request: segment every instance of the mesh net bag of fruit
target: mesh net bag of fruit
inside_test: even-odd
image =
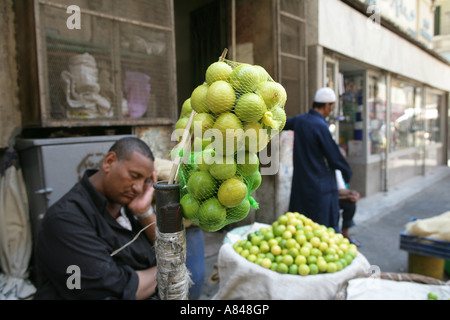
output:
[[[258,209],[259,205],[252,196],[261,184],[260,161],[258,155],[283,128],[286,122],[286,116],[284,108],[287,98],[286,92],[282,85],[274,81],[263,67],[222,59],[209,66],[205,75],[205,82],[197,87],[192,93],[191,97],[184,102],[179,119],[175,126],[177,139],[181,140],[183,133],[189,130],[191,138],[188,142],[189,146],[176,146],[172,152],[184,158],[180,165],[178,180],[181,190],[181,204],[185,218],[206,231],[215,232],[229,224],[245,219],[252,208]]]

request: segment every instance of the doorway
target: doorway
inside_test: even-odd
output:
[[[229,5],[227,0],[174,0],[176,45],[176,51],[178,99],[178,111],[180,111],[182,105],[191,95],[194,89],[205,81],[205,74],[207,67],[218,59],[222,52],[228,45],[228,7]]]

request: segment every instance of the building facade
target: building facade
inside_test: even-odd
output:
[[[450,64],[433,50],[433,43],[435,8],[431,0],[404,1],[378,0],[354,0],[350,1],[332,0],[237,0],[227,2],[225,9],[228,15],[226,41],[231,49],[229,59],[263,65],[274,78],[286,87],[288,94],[286,110],[289,117],[308,111],[312,104],[312,98],[317,89],[324,86],[332,87],[340,97],[335,113],[330,119],[330,127],[338,144],[347,150],[349,161],[354,171],[354,178],[350,186],[360,191],[363,196],[369,196],[379,192],[387,192],[402,182],[416,176],[426,174],[435,168],[446,164],[448,156],[448,110],[450,86]],[[280,136],[280,168],[277,175],[264,177],[260,193],[256,195],[261,204],[261,208],[256,217],[260,222],[269,222],[287,210],[288,206],[292,173],[292,156],[293,134],[284,131]],[[211,1],[190,1],[191,8],[200,5]],[[176,15],[182,15],[175,0]],[[179,74],[179,92],[183,90]],[[184,49],[177,41],[177,51]]]
[[[440,54],[446,59],[450,62],[450,2],[443,0],[435,0],[435,29],[433,43],[433,49]]]
[[[350,185],[364,196],[387,191],[405,180],[428,172],[438,166],[446,165],[448,157],[448,131],[450,79],[450,64],[439,50],[439,36],[433,39],[436,28],[444,35],[449,24],[448,1],[336,0],[173,0],[124,1],[98,0],[26,0],[22,1],[0,0],[1,25],[4,31],[0,59],[2,80],[14,87],[1,86],[0,115],[1,134],[0,149],[4,150],[17,133],[27,138],[79,135],[136,134],[147,140],[158,156],[167,158],[173,143],[170,137],[182,104],[201,81],[207,66],[217,60],[225,47],[229,49],[228,59],[261,65],[278,81],[284,85],[288,93],[286,111],[289,117],[309,110],[315,90],[324,86],[332,87],[340,97],[335,113],[330,119],[330,127],[338,143],[346,149],[355,176]],[[287,211],[292,175],[292,133],[284,132],[280,135],[280,166],[277,174],[264,177],[262,186],[256,196],[261,208],[254,219],[267,223]],[[97,96],[71,97],[70,75],[77,76],[77,65],[89,73],[97,68],[98,84],[88,77],[82,80],[96,90]],[[139,97],[132,95],[138,88],[134,81],[137,76],[141,79],[140,85],[147,94]],[[80,8],[81,29],[77,29],[76,10],[67,11],[72,4]],[[440,10],[439,29],[435,25],[436,7]],[[97,106],[94,113],[88,109],[93,104]],[[91,57],[81,56],[86,50]],[[80,55],[77,59],[68,59],[73,55]]]
[[[365,196],[387,191],[402,182],[417,175],[423,175],[437,166],[445,165],[447,160],[447,141],[448,93],[450,89],[450,66],[446,61],[429,49],[432,44],[428,36],[433,28],[433,7],[431,1],[410,1],[417,5],[409,7],[399,7],[402,2],[388,1],[323,1],[309,1],[309,18],[315,22],[313,28],[317,28],[317,33],[311,32],[314,36],[308,39],[310,76],[313,72],[317,78],[316,87],[323,85],[332,87],[339,93],[340,99],[332,125],[336,139],[346,150],[355,174],[351,185]],[[311,87],[310,94],[315,90]]]

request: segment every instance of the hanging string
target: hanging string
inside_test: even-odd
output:
[[[151,226],[155,224],[157,222],[153,222],[142,229],[136,235],[133,239],[123,246],[112,253],[111,254],[110,256],[112,257],[116,255],[130,245],[136,241],[142,232],[143,232]]]

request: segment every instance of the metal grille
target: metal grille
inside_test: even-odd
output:
[[[307,69],[306,36],[305,0],[279,0],[279,35],[280,41],[279,48],[281,80],[282,85],[285,87],[288,94],[288,100],[285,107],[288,117],[296,115],[306,109],[307,95]]]
[[[145,124],[156,124],[159,120],[172,121],[176,115],[176,90],[174,54],[172,0],[61,0],[49,1],[39,0],[38,23],[40,27],[41,78],[44,83],[42,94],[45,98],[44,117],[48,125],[68,124],[72,125]],[[80,29],[68,27],[68,22],[77,12],[66,9],[72,5],[80,7],[79,22]]]

